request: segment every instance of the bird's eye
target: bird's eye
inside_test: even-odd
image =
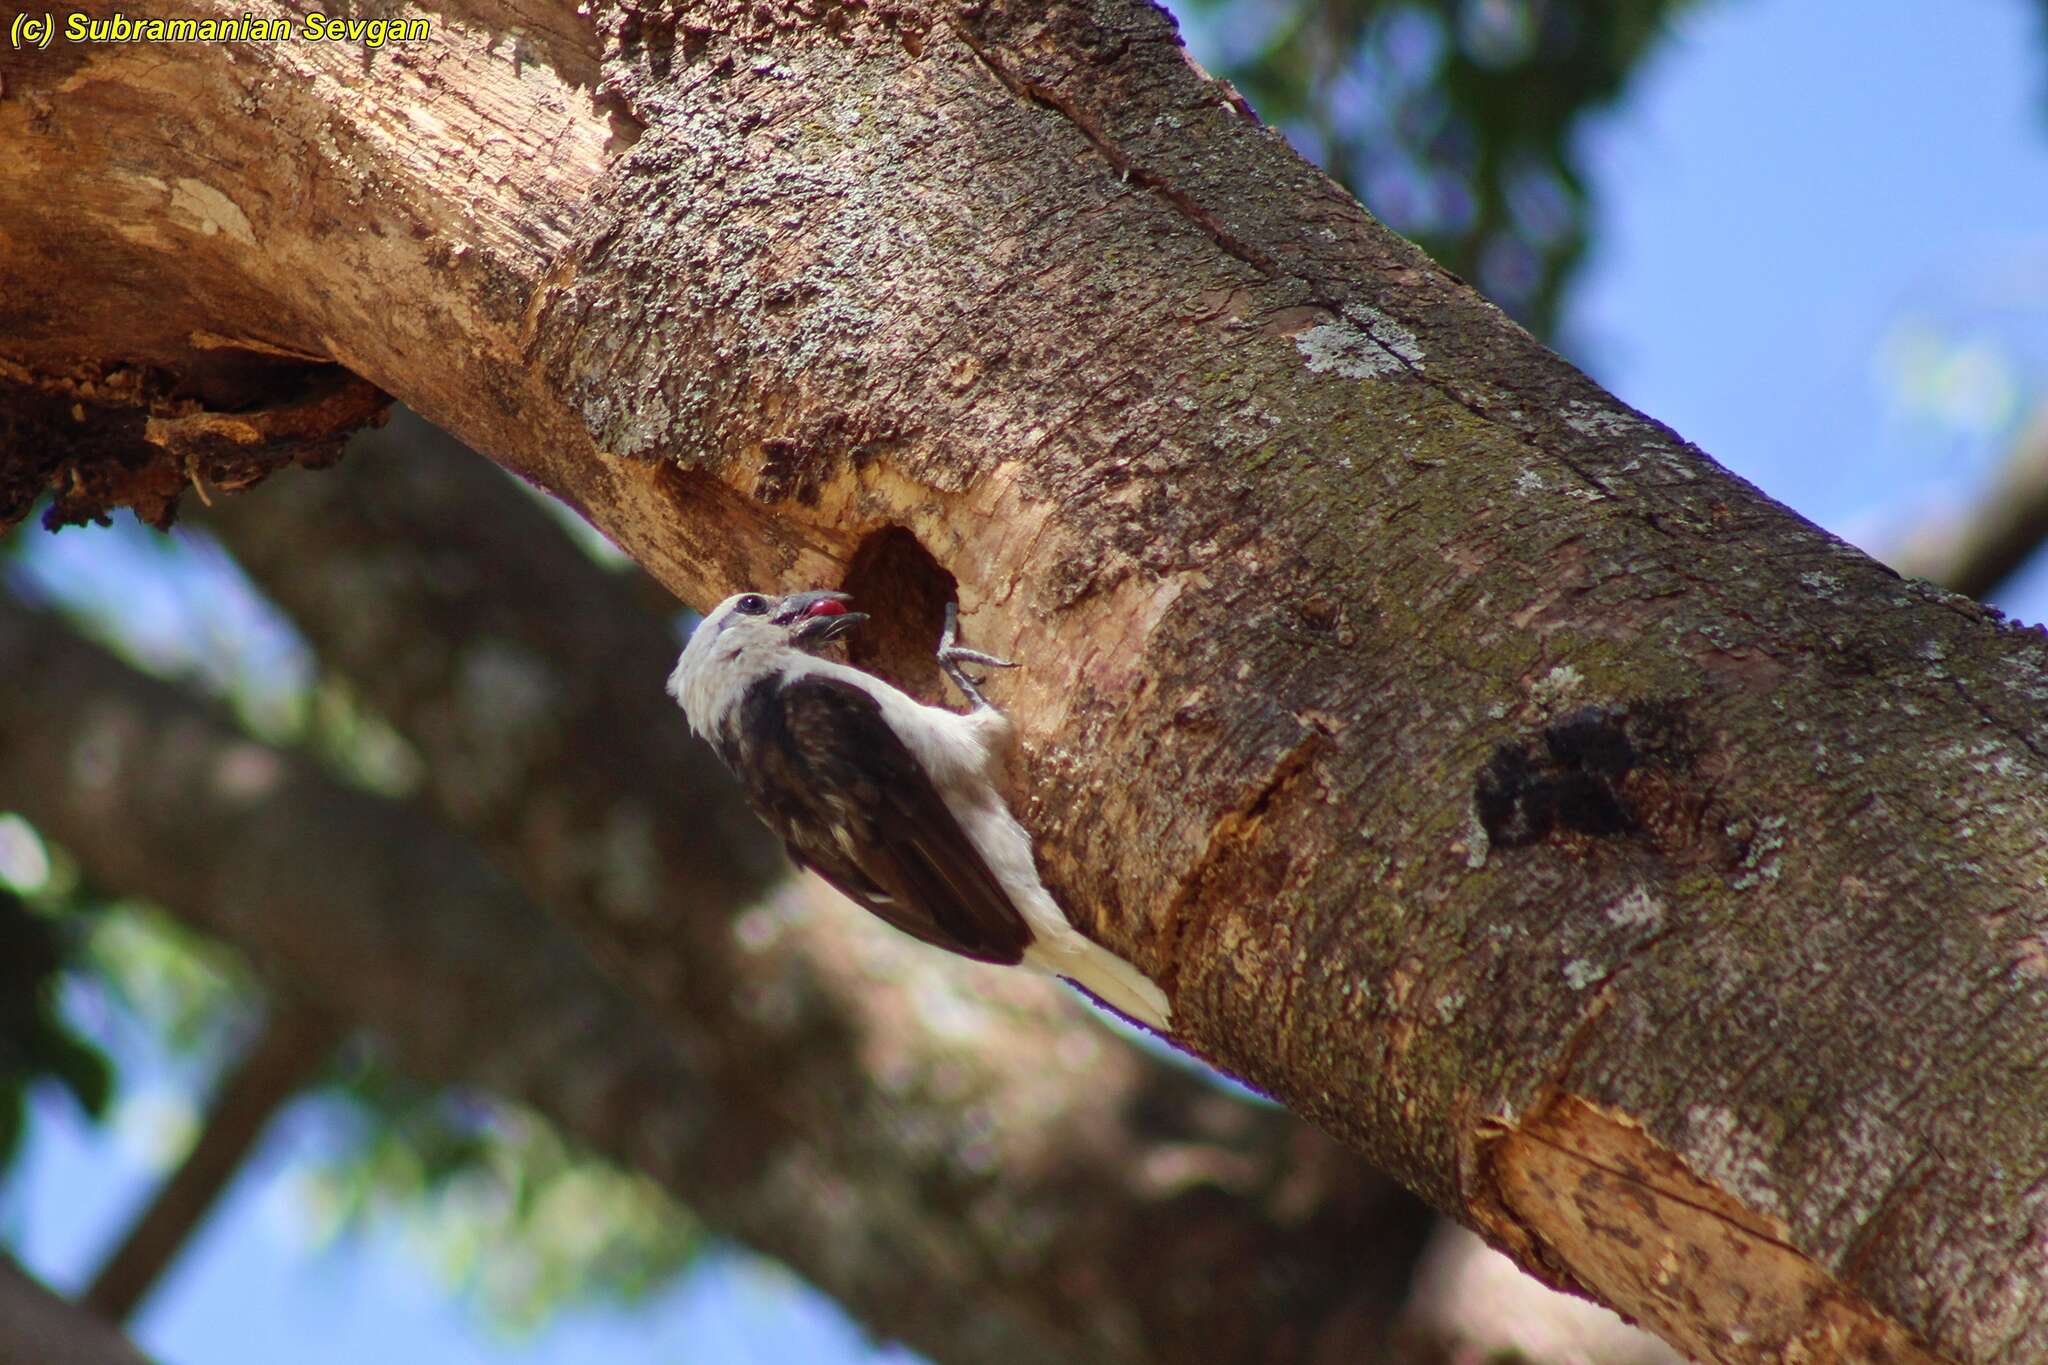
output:
[[[739,598],[735,605],[735,610],[744,614],[757,615],[764,614],[768,609],[768,603],[765,597],[757,594],[747,594]]]

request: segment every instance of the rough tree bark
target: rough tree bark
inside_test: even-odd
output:
[[[282,992],[374,1033],[408,1075],[481,1087],[533,1105],[597,1150],[653,1176],[710,1225],[790,1264],[873,1328],[945,1361],[1192,1361],[1378,1357],[1393,1331],[1429,1215],[1343,1150],[1277,1111],[1250,1109],[1184,1072],[1116,1045],[1040,982],[1001,976],[969,994],[918,948],[797,888],[750,912],[744,948],[697,960],[683,1049],[675,1048],[594,971],[557,927],[479,860],[470,844],[413,808],[340,787],[299,759],[256,744],[170,686],[136,674],[50,617],[0,601],[0,674],[16,680],[0,703],[0,793],[115,887],[156,900],[196,927],[245,949]],[[734,938],[733,905],[697,904],[707,941]]]
[[[1549,1277],[1582,1286],[1704,1357],[2048,1360],[2048,996],[2042,812],[2048,648],[1965,601],[1899,579],[1789,514],[1600,390],[1381,227],[1186,61],[1164,16],[1140,2],[641,7],[448,0],[428,45],[375,53],[305,42],[193,49],[69,48],[9,60],[0,112],[0,207],[16,388],[63,399],[115,362],[182,374],[251,350],[331,357],[575,504],[683,597],[702,604],[738,584],[843,583],[883,616],[877,665],[913,683],[936,601],[957,591],[972,640],[1029,665],[1003,692],[1023,730],[1016,802],[1069,913],[1163,982],[1182,1041],[1347,1139]],[[71,447],[58,475],[73,488],[132,450]]]

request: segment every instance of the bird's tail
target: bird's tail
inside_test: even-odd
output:
[[[1108,950],[1075,933],[1058,943],[1035,942],[1025,950],[1026,963],[1045,973],[1064,978],[1107,1007],[1156,1032],[1167,1035],[1171,1028],[1171,1007],[1161,989],[1139,969]]]

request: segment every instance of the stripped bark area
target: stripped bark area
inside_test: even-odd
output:
[[[451,4],[427,48],[344,54],[325,44],[195,52],[175,63],[136,48],[5,59],[0,216],[12,243],[0,279],[21,320],[0,354],[39,375],[110,355],[177,368],[200,330],[328,356],[569,500],[686,600],[707,604],[735,586],[839,586],[881,537],[915,542],[930,581],[869,608],[896,666],[918,632],[888,618],[956,591],[971,639],[1027,666],[1002,689],[1022,733],[1013,801],[1071,918],[1167,986],[1183,1044],[1249,1080],[1506,1241],[1496,1139],[1567,1092],[1671,1154],[1841,1288],[1811,1304],[1858,1304],[1952,1361],[2048,1359],[2048,851],[2048,654],[2040,634],[1882,568],[1795,517],[1595,386],[1377,223],[1185,59],[1167,18],[1141,2],[642,7]],[[197,128],[137,170],[120,135],[172,106]],[[1705,1298],[1674,1335],[1718,1343],[1742,1329]],[[1634,1282],[1584,1259],[1557,1271],[1615,1295]],[[170,301],[132,317],[144,283]]]
[[[1786,1240],[1786,1229],[1694,1173],[1626,1116],[1610,1115],[1574,1096],[1562,1095],[1500,1137],[1488,1153],[1497,1209],[1481,1225],[1565,1282],[1588,1287],[1698,1359],[1720,1361],[1860,1361],[1886,1365],[1934,1365],[1942,1359],[1835,1276],[1816,1265]]]

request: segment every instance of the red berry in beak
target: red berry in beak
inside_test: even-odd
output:
[[[847,608],[843,603],[832,599],[822,599],[810,607],[804,614],[806,619],[846,614]]]

